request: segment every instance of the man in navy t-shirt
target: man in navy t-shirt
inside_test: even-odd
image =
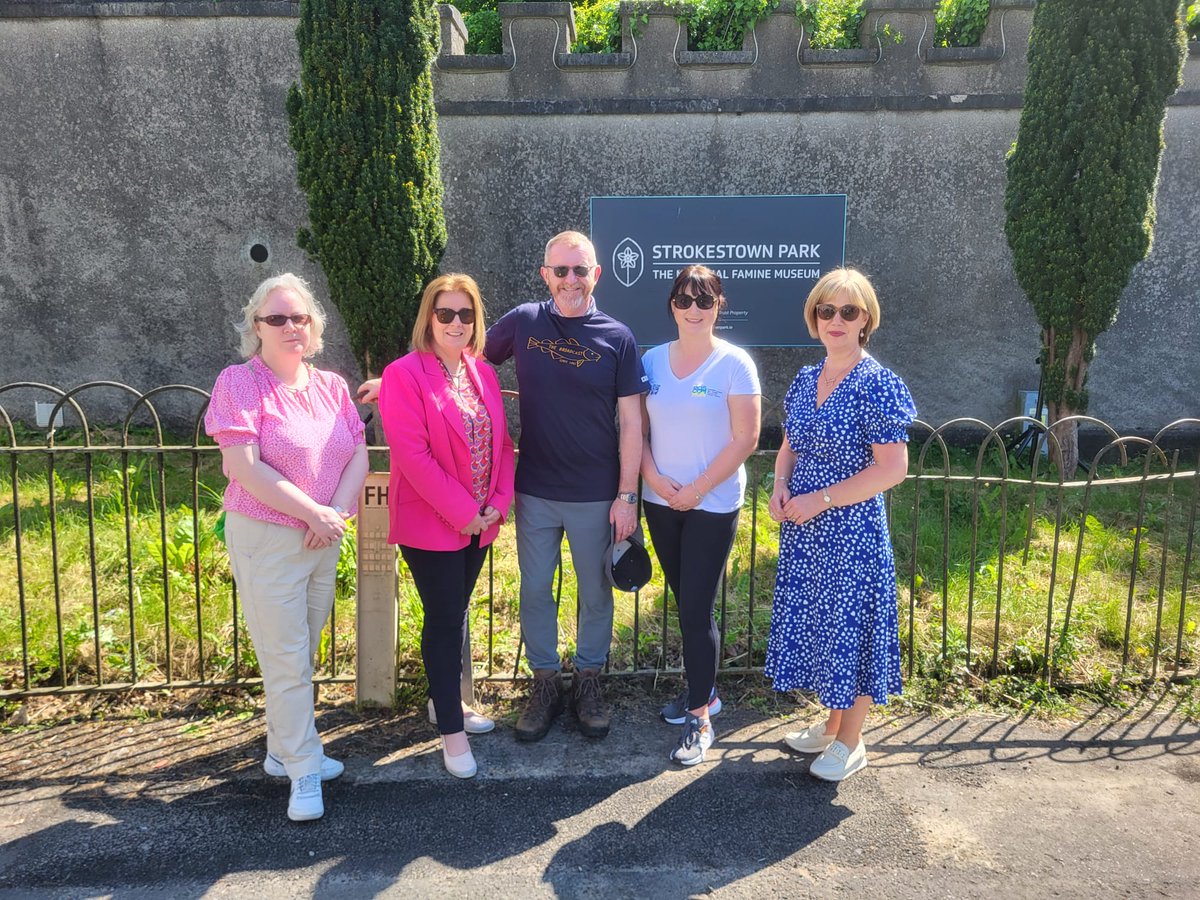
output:
[[[617,541],[629,536],[637,525],[637,482],[642,446],[640,396],[647,388],[635,340],[628,327],[599,310],[591,294],[601,273],[591,241],[580,232],[560,232],[548,242],[540,272],[549,289],[551,300],[523,304],[508,312],[488,330],[485,355],[495,366],[514,358],[519,392],[520,438],[516,482],[516,530],[520,576],[520,614],[527,659],[535,674],[533,692],[515,728],[519,740],[541,740],[565,704],[552,582],[565,532],[576,573],[579,608],[574,677],[570,700],[584,735],[603,738],[609,731],[610,715],[598,681],[612,641],[613,594],[604,572],[604,556],[615,527]]]

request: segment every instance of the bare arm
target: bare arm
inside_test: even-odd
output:
[[[637,477],[642,458],[643,435],[642,430],[642,404],[641,395],[632,395],[618,398],[617,406],[619,429],[619,455],[620,467],[618,491],[624,493],[637,492]],[[629,504],[617,497],[611,505],[609,519],[616,527],[616,540],[624,540],[635,530],[637,521],[637,504]]]
[[[352,457],[343,471],[337,487],[331,500],[331,505],[338,506],[346,510],[353,510],[357,502],[369,468],[369,459],[367,447],[364,443],[356,446]]]
[[[365,381],[358,386],[356,393],[358,402],[364,404],[376,404],[378,401],[381,382],[382,378],[373,378]]]
[[[784,506],[791,498],[788,483],[798,457],[790,447],[785,433],[783,442],[777,454],[774,469],[774,486],[769,503],[769,513],[774,521],[782,521],[785,517]]]

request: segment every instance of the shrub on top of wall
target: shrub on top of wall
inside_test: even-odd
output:
[[[744,34],[779,5],[779,0],[682,0],[679,19],[688,25],[688,50],[711,51],[738,50],[742,48]]]
[[[808,46],[812,49],[861,49],[860,28],[866,16],[862,0],[798,0],[796,13],[809,35]]]
[[[744,34],[779,5],[779,0],[674,0],[672,5],[677,11],[677,19],[687,27],[689,50],[710,51],[741,50]],[[575,5],[576,42],[572,47],[573,52],[619,52],[621,48],[621,24],[619,16],[619,0],[584,0]]]
[[[688,26],[688,50],[741,50],[743,35],[779,5],[779,0],[676,0],[680,21]],[[809,35],[810,49],[860,49],[860,28],[867,14],[862,0],[798,0],[796,13]],[[576,31],[572,52],[612,53],[621,51],[620,0],[579,0],[573,3]],[[936,12],[936,41],[938,46],[977,46],[988,19],[990,0],[941,0]],[[498,53],[502,52],[501,24],[495,0],[455,0],[468,31],[466,53]],[[1200,2],[1189,8],[1189,26],[1193,37],[1200,26]],[[885,26],[882,32],[896,40],[900,37]]]
[[[572,47],[572,52],[583,53],[615,53],[621,51],[621,24],[619,14],[620,0],[584,0],[574,5],[576,40]]]
[[[941,0],[935,16],[936,25],[935,44],[940,47],[961,47],[978,45],[988,20],[990,0]]]
[[[468,33],[464,51],[469,54],[498,54],[502,52],[501,22],[497,6],[497,0],[454,0],[453,4],[461,14]]]

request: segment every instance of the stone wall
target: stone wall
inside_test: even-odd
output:
[[[1012,275],[1003,232],[1004,156],[1017,133],[1032,2],[997,2],[980,48],[942,51],[932,46],[932,0],[869,0],[865,51],[812,51],[791,7],[783,7],[747,35],[741,52],[691,53],[669,8],[655,5],[616,55],[567,54],[574,26],[568,4],[526,3],[503,7],[504,53],[485,57],[462,56],[463,24],[453,7],[442,8],[443,51],[435,73],[450,242],[443,266],[477,276],[493,317],[519,301],[544,296],[536,270],[545,238],[566,227],[586,230],[588,197],[599,195],[846,193],[850,202],[846,260],[867,270],[879,287],[885,317],[871,349],[909,381],[926,422],[967,414],[994,422],[1014,413],[1016,390],[1037,388],[1037,324]],[[0,363],[0,383],[32,379],[66,386],[101,377],[145,388],[172,381],[206,386],[233,355],[232,318],[259,279],[287,268],[324,283],[293,242],[307,209],[295,181],[283,106],[287,87],[297,76],[293,3],[18,3],[0,2],[0,249],[0,330],[11,337]],[[1169,113],[1154,252],[1136,271],[1115,326],[1101,340],[1091,379],[1092,412],[1124,430],[1147,430],[1197,411],[1200,265],[1194,242],[1200,226],[1193,174],[1200,169],[1200,65],[1193,55]],[[816,359],[817,351],[754,350],[764,376],[769,421],[798,364]],[[357,377],[335,313],[325,365]],[[902,43],[869,40],[883,24],[905,35]],[[264,263],[250,257],[254,244],[270,252]]]

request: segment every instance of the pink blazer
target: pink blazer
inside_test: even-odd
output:
[[[458,550],[468,545],[471,537],[458,532],[481,511],[471,492],[471,461],[463,419],[435,354],[415,350],[388,365],[383,374],[378,404],[391,459],[388,502],[390,523],[389,542],[426,550]],[[507,518],[514,494],[514,454],[497,376],[488,364],[464,353],[463,362],[490,415],[492,426],[492,470],[488,498],[485,503],[500,511],[503,520]],[[480,535],[480,546],[493,542],[499,529],[500,522]]]

